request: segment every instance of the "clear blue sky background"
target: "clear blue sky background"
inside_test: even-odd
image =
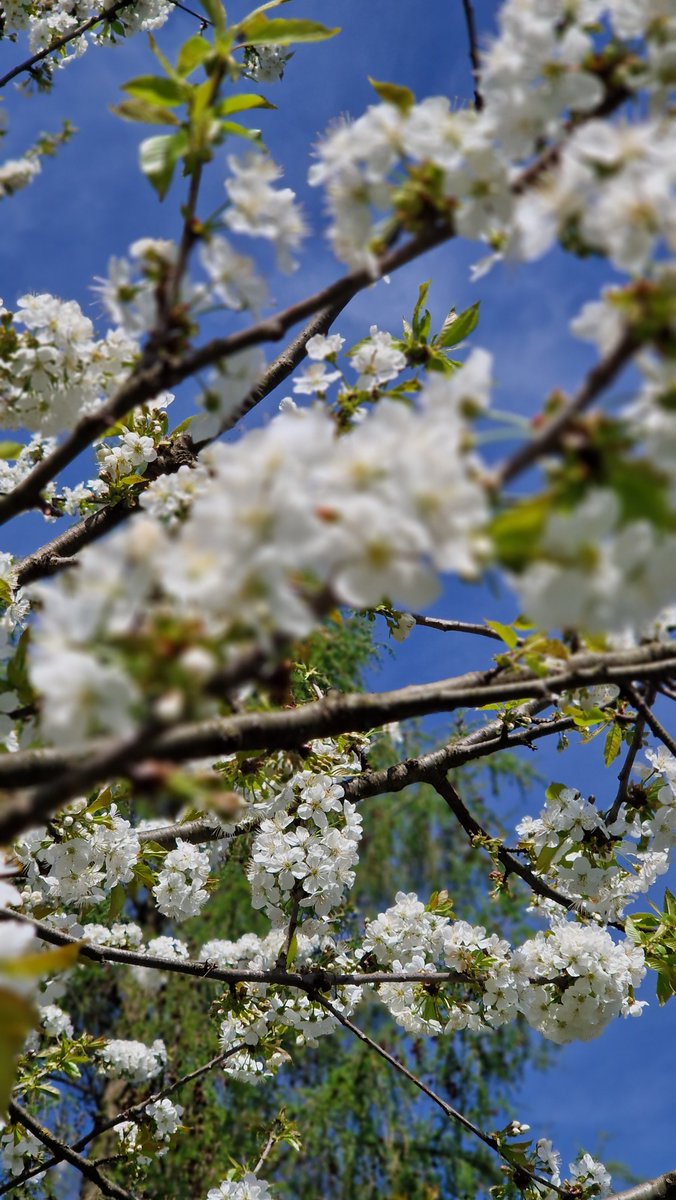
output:
[[[123,254],[137,236],[177,236],[179,184],[161,206],[135,166],[141,128],[112,117],[107,106],[120,101],[120,82],[153,69],[143,36],[115,50],[90,51],[63,71],[51,96],[5,94],[10,127],[1,158],[18,157],[41,130],[56,131],[62,117],[70,117],[80,130],[31,188],[1,206],[0,294],[9,308],[22,293],[46,291],[78,300],[93,320],[100,316],[90,285],[94,276],[105,274],[109,256]],[[256,117],[274,157],[285,167],[285,182],[302,196],[315,233],[322,232],[321,195],[305,186],[312,144],[337,114],[358,115],[374,98],[366,76],[409,85],[419,98],[443,92],[462,105],[472,94],[460,0],[297,0],[283,14],[305,16],[343,27],[342,35],[327,44],[298,48],[282,84],[260,88],[281,110]],[[592,360],[591,350],[569,336],[567,322],[611,275],[596,262],[576,262],[557,252],[527,269],[504,266],[476,285],[469,282],[469,265],[483,255],[481,248],[456,242],[442,248],[357,297],[335,326],[352,344],[374,323],[396,333],[412,307],[419,282],[431,276],[430,307],[439,323],[453,303],[459,310],[480,297],[483,317],[475,341],[495,354],[495,406],[526,414],[536,412],[551,387],[573,388]],[[643,1177],[676,1167],[673,1124],[673,1082],[676,1072],[674,1011],[658,1009],[654,1001],[642,1019],[618,1022],[593,1044],[563,1050],[546,1076],[531,1072],[517,1099],[514,1115],[531,1123],[536,1136],[551,1136],[568,1160],[582,1146],[622,1160]],[[383,687],[455,673],[490,660],[491,646],[418,629],[379,673],[373,685]],[[295,276],[275,276],[272,290],[282,306],[330,282],[338,272],[329,249],[317,235],[308,246]],[[451,617],[511,619],[517,611],[510,594],[455,585],[447,588],[434,611]],[[575,756],[539,761],[543,772],[601,796],[613,790],[615,779],[599,767],[600,747],[596,744]],[[22,518],[12,528],[2,548],[26,553],[46,531],[34,518]],[[196,30],[196,21],[180,12],[159,38],[164,46],[176,45]],[[224,170],[216,163],[208,175],[206,210],[222,200]],[[0,74],[19,60],[19,48],[0,42]],[[483,32],[491,27],[496,6],[478,0],[478,17]],[[231,19],[244,15],[248,7],[238,0],[228,6]],[[615,395],[625,395],[631,381],[620,382]],[[535,814],[542,798],[534,796],[529,810]]]

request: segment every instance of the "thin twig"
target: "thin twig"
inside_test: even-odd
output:
[[[484,107],[484,101],[481,89],[481,68],[475,19],[471,0],[462,0],[463,8],[469,43],[468,47],[471,64],[474,89],[474,99],[476,111],[481,111]]]
[[[654,714],[651,708],[634,688],[626,686],[624,690],[633,705],[641,715],[653,734],[662,742],[672,755],[676,756],[676,742]]]
[[[184,959],[170,959],[115,947],[82,941],[50,926],[44,922],[7,909],[0,909],[0,923],[5,920],[15,921],[32,926],[40,940],[55,946],[78,946],[80,958],[99,963],[114,963],[126,966],[137,966],[190,977],[225,983],[229,985],[247,982],[272,986],[293,988],[308,993],[346,985],[363,986],[397,982],[467,982],[467,977],[460,972],[452,970],[438,972],[434,974],[378,971],[364,972],[337,972],[315,967],[305,970],[292,971],[276,966],[266,971],[243,968],[220,968],[209,962]]]
[[[495,848],[495,856],[504,867],[507,874],[512,873],[520,877],[529,887],[534,894],[554,902],[568,911],[576,911],[584,914],[584,904],[561,894],[551,887],[528,867],[523,864],[500,843]],[[468,836],[473,845],[477,840],[495,843],[497,839],[492,839],[469,811],[455,788],[443,773],[432,780],[435,788]],[[615,928],[624,929],[622,922],[607,922]]]
[[[245,349],[270,341],[279,341],[292,326],[329,306],[345,306],[355,295],[381,277],[407,264],[426,251],[453,237],[452,225],[447,222],[430,227],[401,246],[382,255],[375,271],[360,269],[343,276],[332,284],[276,314],[227,337],[218,338],[181,356],[172,352],[168,345],[157,344],[158,330],[151,332],[141,359],[126,381],[106,404],[83,417],[60,445],[38,462],[14,489],[0,498],[0,524],[37,505],[44,488],[94,441],[132,410],[204,369]]]
[[[451,620],[411,613],[417,625],[434,629],[444,632],[454,632],[480,635],[495,640],[502,641],[501,635],[485,624]]]
[[[442,1110],[446,1116],[460,1125],[501,1157],[511,1166],[511,1160],[502,1150],[498,1141],[494,1136],[487,1134],[425,1084],[419,1077],[414,1074],[399,1060],[392,1055],[381,1045],[371,1038],[322,995],[316,995],[316,1000],[345,1028],[382,1058],[399,1073],[409,1080],[420,1091]],[[564,1197],[569,1197],[573,1194],[523,1167],[523,1172],[531,1179]]]
[[[506,460],[492,474],[490,482],[496,492],[548,453],[559,447],[563,436],[578,416],[582,414],[613,381],[639,348],[639,343],[632,332],[627,330],[614,349],[593,366],[573,396],[533,437]]]
[[[399,247],[388,251],[379,258],[375,270],[361,269],[344,276],[320,291],[277,314],[228,337],[214,339],[205,345],[178,357],[170,353],[167,346],[157,346],[151,331],[144,355],[128,379],[106,405],[83,418],[62,444],[38,463],[13,490],[0,499],[0,524],[40,503],[42,490],[90,444],[134,408],[168,390],[207,367],[252,346],[281,339],[290,327],[328,306],[339,305],[343,307],[359,292],[383,276],[414,260],[422,254],[452,239],[456,234],[450,214],[447,219],[428,224],[423,231]],[[551,166],[560,150],[558,143],[533,161],[511,184],[512,193],[518,194],[537,181]],[[604,373],[604,359],[595,370],[601,380]],[[613,97],[613,103],[605,102],[606,107],[614,107],[622,101]],[[591,120],[601,111],[600,107],[586,115]],[[497,472],[493,479],[496,487],[501,481]]]
[[[643,744],[643,736],[646,724],[645,712],[639,712],[635,722],[633,735],[625,758],[618,776],[619,786],[613,803],[605,816],[606,825],[612,825],[618,817],[621,809],[628,796],[629,785],[631,773],[636,757]],[[649,689],[647,701],[647,708],[654,699],[656,689],[654,683]],[[630,690],[625,688],[624,694],[631,699]]]

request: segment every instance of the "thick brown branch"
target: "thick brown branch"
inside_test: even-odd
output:
[[[8,842],[24,829],[45,820],[61,804],[107,778],[129,777],[135,764],[147,757],[175,761],[211,756],[215,757],[239,751],[293,749],[313,739],[351,732],[364,732],[395,720],[516,699],[552,702],[560,693],[604,682],[629,683],[634,680],[657,679],[676,671],[674,648],[666,643],[655,643],[607,655],[583,654],[574,656],[557,672],[543,678],[524,668],[502,669],[474,672],[426,685],[415,685],[385,693],[331,695],[310,704],[271,712],[242,713],[158,732],[145,729],[123,742],[107,743],[101,751],[80,762],[45,786],[0,800],[0,844]],[[8,767],[21,770],[23,756],[16,754]]]
[[[676,1200],[676,1169],[648,1181],[633,1186],[625,1190],[611,1195],[607,1200]]]

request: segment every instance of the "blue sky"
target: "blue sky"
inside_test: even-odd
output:
[[[1,158],[18,157],[41,130],[56,131],[63,116],[72,119],[80,131],[54,160],[46,160],[37,183],[1,208],[0,295],[10,308],[24,291],[47,291],[78,300],[87,314],[98,320],[99,310],[90,288],[94,276],[105,274],[109,256],[125,253],[130,242],[141,236],[177,236],[180,181],[162,206],[135,166],[141,127],[119,121],[107,108],[121,99],[120,83],[153,68],[144,38],[138,37],[116,49],[89,52],[62,72],[52,95],[25,97],[9,86],[4,103],[11,123]],[[461,0],[367,0],[295,0],[285,14],[304,16],[342,27],[342,35],[328,43],[298,48],[281,85],[258,88],[281,108],[258,118],[268,145],[285,170],[285,182],[300,192],[315,233],[322,232],[321,196],[304,186],[312,145],[333,118],[341,114],[357,115],[375,98],[366,76],[409,85],[419,98],[443,92],[463,104],[472,93]],[[419,283],[431,276],[430,306],[438,323],[453,304],[458,310],[481,298],[483,315],[475,341],[495,353],[496,407],[524,414],[535,412],[551,387],[573,388],[592,359],[591,351],[568,335],[567,322],[610,276],[597,261],[576,262],[557,252],[528,268],[500,267],[477,285],[469,281],[469,265],[482,256],[482,248],[453,242],[358,296],[335,326],[352,344],[373,324],[398,332],[402,316],[410,316]],[[674,1013],[653,1004],[641,1020],[618,1022],[593,1044],[565,1049],[545,1077],[531,1072],[515,1106],[515,1116],[530,1122],[537,1135],[551,1136],[568,1158],[581,1146],[594,1150],[602,1133],[611,1135],[603,1152],[647,1176],[673,1168],[673,1082],[676,1072]],[[478,666],[475,642],[418,629],[376,677],[377,687],[430,679]],[[316,290],[340,272],[319,235],[310,242],[294,276],[275,275],[272,288],[281,306]],[[517,605],[509,596],[457,585],[447,588],[433,610],[455,618],[514,617]],[[601,788],[600,747],[571,759],[566,780],[590,792]],[[30,550],[45,531],[33,518],[22,518],[8,532],[3,547],[18,553]],[[179,11],[160,39],[165,46],[177,45],[198,29],[193,18]],[[208,175],[206,208],[221,201],[224,169],[216,162]],[[19,48],[0,42],[0,74],[19,60]],[[496,8],[480,0],[477,7],[483,30]],[[248,7],[239,0],[228,5],[231,20],[245,14]],[[479,646],[482,663],[490,660],[491,643]],[[562,760],[550,763],[553,778],[561,778]],[[571,775],[578,762],[584,777]]]

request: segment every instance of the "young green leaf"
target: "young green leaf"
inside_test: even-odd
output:
[[[217,105],[215,111],[220,116],[226,116],[235,113],[259,108],[274,109],[277,107],[268,101],[262,96],[254,94],[245,94],[226,98]]]
[[[15,460],[25,448],[24,444],[10,441],[6,441],[4,442],[0,442],[0,460]]]
[[[132,98],[114,106],[109,110],[123,119],[148,124],[158,124],[176,126],[180,125],[180,119],[170,110],[137,98]]]
[[[512,628],[499,622],[491,620],[486,620],[485,624],[494,630],[507,645],[510,649],[514,649],[518,643],[518,636]]]
[[[204,63],[213,51],[211,44],[202,36],[195,35],[186,41],[179,51],[177,62],[177,71],[182,78],[189,76],[197,67]]]
[[[461,313],[443,329],[438,339],[438,344],[445,348],[450,348],[456,345],[466,338],[478,326],[480,302],[478,301]]]
[[[140,76],[123,85],[123,90],[135,97],[160,105],[177,106],[189,100],[191,89],[190,85],[181,80],[156,76]]]
[[[622,731],[618,725],[612,724],[608,730],[605,741],[604,750],[604,762],[606,766],[610,766],[620,752],[622,741]]]
[[[157,192],[160,200],[164,199],[169,189],[176,165],[189,146],[186,131],[180,130],[175,134],[155,136],[147,139],[141,144],[139,153],[141,169]]]
[[[254,18],[245,20],[239,27],[238,34],[240,42],[250,45],[263,44],[289,45],[294,43],[322,41],[332,37],[341,32],[339,27],[329,28],[320,23],[300,18],[290,19],[278,18],[268,19],[263,13]]]
[[[392,104],[405,114],[412,108],[415,102],[415,95],[408,87],[383,81],[378,81],[369,76],[368,80],[378,96],[383,102]]]

